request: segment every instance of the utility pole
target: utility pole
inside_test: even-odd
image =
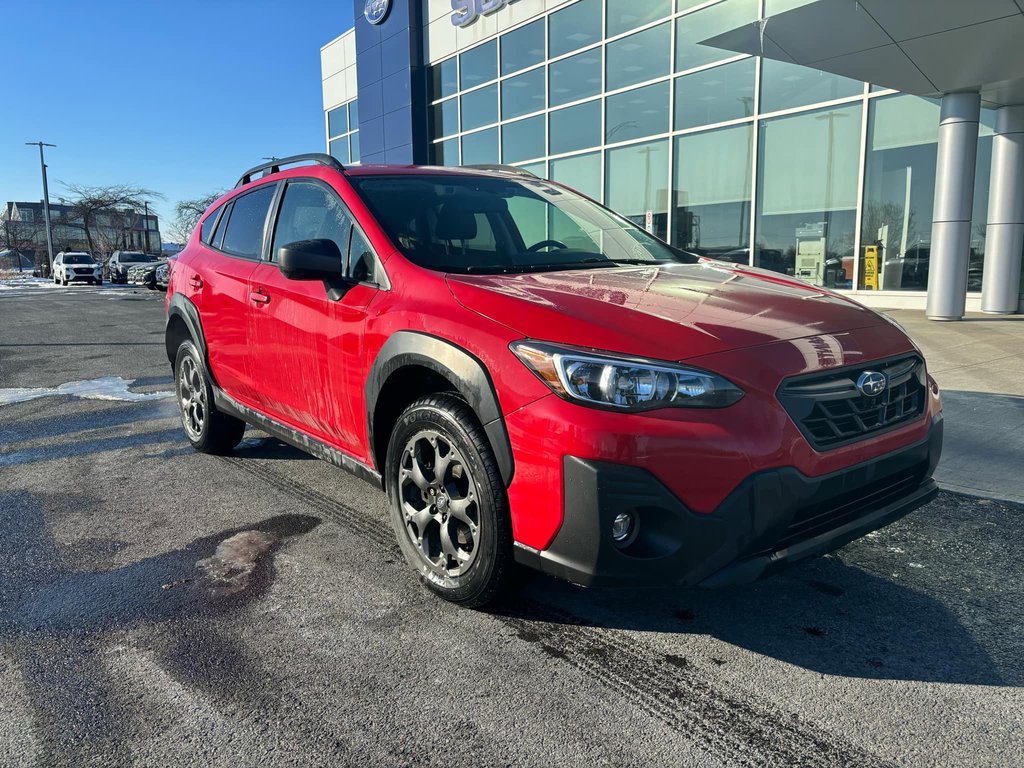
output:
[[[145,250],[147,254],[150,252],[150,241],[148,223],[148,201],[144,201],[144,206],[145,214],[143,224],[144,228]]]
[[[49,206],[46,166],[44,158],[44,147],[51,147],[56,148],[56,145],[38,141],[40,142],[26,142],[26,145],[39,147],[42,177],[43,191],[44,217],[47,241],[48,259],[48,271],[52,276],[52,268],[54,256],[53,251],[51,229]]]

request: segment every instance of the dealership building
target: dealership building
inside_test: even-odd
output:
[[[967,310],[1006,314],[1024,310],[1024,0],[508,0],[355,0],[355,26],[321,49],[326,147],[343,163],[510,164],[572,187],[602,202],[679,248],[727,261],[752,264],[845,292],[872,306],[922,308],[935,320],[959,319]]]

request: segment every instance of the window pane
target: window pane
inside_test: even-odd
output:
[[[671,0],[643,0],[639,2],[635,0],[607,0],[607,36],[611,37],[667,16],[671,13]]]
[[[449,140],[433,144],[434,157],[432,162],[436,165],[446,165],[455,166],[459,165],[459,140],[455,138]]]
[[[348,273],[352,278],[360,282],[377,283],[378,279],[376,272],[376,261],[372,249],[366,239],[358,229],[353,229],[351,236],[351,248],[349,254],[349,263]]]
[[[431,107],[433,115],[432,136],[437,138],[459,133],[459,114],[458,105],[459,101],[456,97],[444,101]]]
[[[480,132],[467,135],[462,137],[462,165],[499,163],[498,154],[498,137],[497,128],[491,128]]]
[[[559,61],[549,64],[550,105],[555,106],[599,94],[601,86],[602,49],[598,47]]]
[[[334,109],[328,112],[328,128],[330,138],[348,132],[348,115],[346,106],[342,106]]]
[[[599,41],[602,36],[602,0],[581,0],[549,16],[549,57],[555,57]]]
[[[600,99],[578,105],[550,113],[550,154],[560,154],[601,145],[601,106]]]
[[[664,81],[606,98],[606,143],[614,143],[650,135],[669,132],[669,83]]]
[[[349,114],[349,126],[350,130],[355,130],[359,127],[358,108],[358,100],[354,100],[348,104]]]
[[[465,90],[497,78],[497,54],[496,41],[493,40],[460,55],[460,78],[461,88]]]
[[[356,131],[349,135],[350,145],[351,163],[357,163],[360,159],[360,153],[359,132]]]
[[[757,266],[796,276],[814,284],[832,287],[850,287],[853,271],[853,248],[861,124],[861,107],[860,103],[830,110],[822,110],[760,122],[759,181],[755,260]]]
[[[502,125],[502,151],[504,163],[513,163],[545,156],[545,119],[543,114],[520,121]]]
[[[349,162],[349,142],[347,137],[345,138],[335,139],[330,141],[329,146],[330,154],[344,164]]]
[[[830,100],[861,95],[863,91],[863,82],[824,72],[819,70],[765,58],[762,65],[762,73],[761,112],[769,112],[793,108]]]
[[[469,130],[498,121],[498,112],[497,83],[461,96],[462,130]]]
[[[434,100],[455,94],[458,90],[457,67],[457,59],[452,57],[432,67],[430,74],[430,99]]]
[[[537,162],[520,164],[519,167],[532,173],[540,178],[547,178],[546,161],[539,161]]]
[[[666,24],[611,42],[607,47],[606,83],[609,91],[652,79],[667,74],[670,70],[670,26]]]
[[[667,235],[667,194],[668,140],[659,141],[608,150],[607,157],[606,199],[608,206],[663,240]]]
[[[502,103],[501,110],[503,119],[508,119],[544,109],[545,103],[545,69],[541,67],[502,81],[501,86]]]
[[[675,80],[675,129],[683,129],[752,116],[754,109],[755,71],[755,60],[750,58],[744,60],[683,76]]]
[[[235,255],[253,258],[259,257],[262,249],[262,241],[266,216],[276,189],[276,184],[269,184],[235,199],[232,212],[228,222],[222,249]]]
[[[749,234],[753,127],[748,124],[678,137],[675,144],[674,202],[675,206],[673,244],[693,252],[736,263],[749,263]]]
[[[980,117],[976,164],[967,288],[969,292],[981,291],[988,215],[988,209],[992,151],[992,136],[994,132],[996,110],[982,108]]]
[[[501,71],[502,75],[510,74],[543,61],[545,56],[545,33],[544,20],[540,19],[505,35],[501,39]]]
[[[702,41],[749,23],[758,21],[758,0],[726,0],[721,3],[678,18],[676,22],[675,70],[680,71],[707,64],[737,55],[733,52],[699,44]]]
[[[349,246],[349,231],[351,221],[339,198],[321,185],[303,182],[294,182],[287,185],[281,205],[274,236],[271,258],[276,260],[279,248],[289,243],[312,239],[330,239],[338,246],[340,256],[346,254]]]
[[[203,222],[201,228],[201,241],[204,243],[209,244],[213,233],[213,229],[220,211],[218,210],[210,214]],[[24,221],[24,211],[23,209],[22,214]]]
[[[551,161],[551,179],[570,187],[598,201],[602,200],[600,179],[601,175],[601,152],[597,152],[588,154],[554,160]]]

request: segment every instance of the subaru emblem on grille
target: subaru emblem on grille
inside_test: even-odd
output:
[[[865,371],[861,373],[856,382],[857,389],[863,394],[869,397],[875,397],[881,394],[886,390],[888,383],[887,377],[883,373],[872,371]]]

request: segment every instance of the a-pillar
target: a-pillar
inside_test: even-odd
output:
[[[968,268],[980,108],[979,93],[951,93],[942,97],[938,141],[932,233],[926,315],[931,320],[960,320],[965,313]]]
[[[992,148],[992,164],[982,292],[982,312],[998,314],[1011,314],[1017,312],[1019,302],[1021,263],[1024,256],[1024,105],[1003,106],[998,112]]]

